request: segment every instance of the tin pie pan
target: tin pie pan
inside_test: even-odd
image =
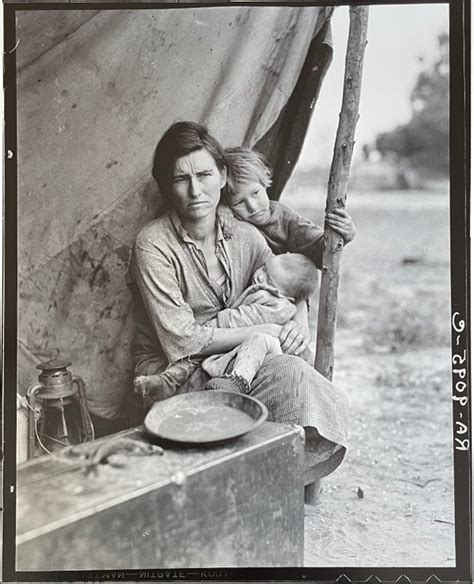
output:
[[[174,396],[165,400],[154,403],[144,420],[145,429],[151,434],[167,441],[190,444],[208,444],[216,442],[223,442],[243,435],[253,430],[259,426],[266,420],[268,413],[266,406],[257,399],[244,394],[215,390],[188,393]]]

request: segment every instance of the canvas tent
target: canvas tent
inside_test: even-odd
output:
[[[191,120],[206,124],[224,146],[253,145],[265,154],[276,171],[272,196],[278,198],[297,160],[318,92],[331,56],[329,25],[332,8],[271,6],[175,7],[161,9],[82,10],[78,9],[24,11],[17,13],[17,48],[18,208],[18,391],[23,394],[36,377],[35,364],[48,358],[54,346],[73,361],[72,371],[84,378],[90,411],[106,418],[120,418],[125,395],[132,390],[131,346],[133,339],[133,310],[125,280],[132,243],[140,228],[159,213],[159,196],[150,175],[152,152],[161,134],[176,120]]]

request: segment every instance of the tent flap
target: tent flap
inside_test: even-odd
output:
[[[55,346],[73,361],[72,371],[84,378],[90,411],[107,419],[120,416],[124,395],[131,385],[131,345],[134,330],[131,299],[125,283],[131,244],[140,228],[158,214],[159,196],[150,178],[151,158],[158,139],[173,122],[187,119],[205,123],[224,146],[258,144],[275,165],[282,156],[296,161],[311,113],[311,105],[328,63],[327,26],[330,9],[317,7],[233,6],[179,9],[19,11],[17,32],[22,33],[18,50],[17,82],[19,251],[19,340],[24,350],[18,352],[19,392],[24,393],[36,376],[29,357],[45,358]],[[278,195],[292,167],[274,177]]]

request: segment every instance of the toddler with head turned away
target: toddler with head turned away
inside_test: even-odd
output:
[[[305,255],[320,269],[322,268],[322,259],[324,247],[324,230],[294,210],[279,202],[270,200],[266,190],[271,184],[272,173],[263,156],[249,148],[243,147],[227,148],[225,152],[228,169],[227,184],[224,191],[225,201],[237,217],[253,224],[262,232],[274,253],[293,252]],[[344,208],[339,207],[329,211],[324,219],[332,229],[343,237],[344,245],[353,240],[356,234],[355,226],[351,217]]]

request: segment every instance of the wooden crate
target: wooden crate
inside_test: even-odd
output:
[[[167,447],[164,455],[138,456],[128,455],[122,468],[101,465],[96,476],[86,476],[76,460],[65,459],[59,454],[47,455],[19,466],[17,486],[17,570],[84,570],[103,569],[301,566],[303,561],[304,508],[303,499],[303,460],[304,436],[301,427],[266,423],[254,431],[226,445],[197,449]],[[148,440],[137,428],[100,440],[104,442],[124,436]]]

